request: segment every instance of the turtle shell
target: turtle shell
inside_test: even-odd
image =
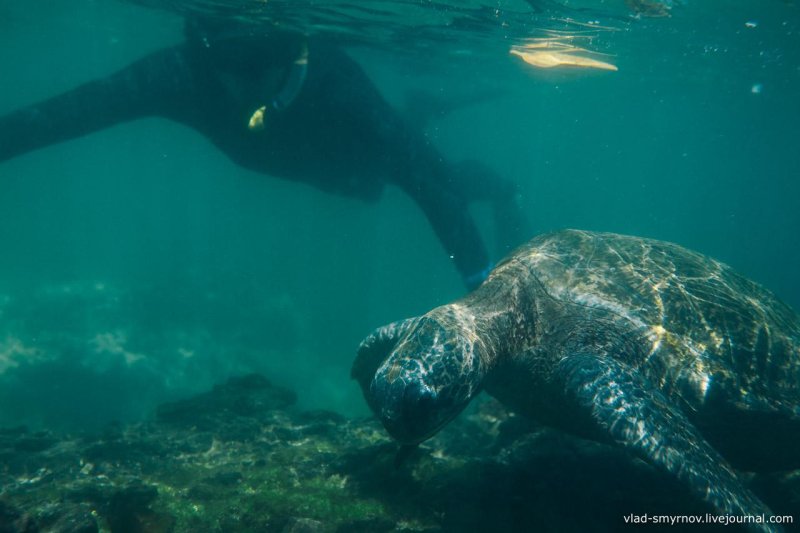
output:
[[[738,274],[725,264],[671,243],[629,236],[573,230],[541,235],[520,248],[498,267],[493,275],[502,275],[504,264],[525,264],[549,295],[579,312],[608,314],[618,326],[635,332],[640,351],[632,363],[669,397],[687,402],[690,410],[702,410],[712,393],[720,393],[723,401],[739,410],[776,411],[800,414],[800,317],[766,289]]]

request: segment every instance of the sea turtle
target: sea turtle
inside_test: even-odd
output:
[[[730,465],[749,470],[783,469],[800,466],[800,316],[765,289],[738,274],[724,264],[671,243],[614,234],[567,230],[537,237],[500,262],[481,286],[464,298],[419,316],[379,328],[361,343],[352,371],[370,406],[393,437],[404,444],[416,444],[434,435],[484,389],[516,412],[583,437],[618,444],[678,479],[716,512],[731,515],[769,515],[769,509],[739,481]]]

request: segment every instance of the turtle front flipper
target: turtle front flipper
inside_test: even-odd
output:
[[[358,382],[367,401],[371,404],[369,392],[371,382],[380,366],[388,357],[398,342],[418,322],[419,316],[394,322],[376,329],[361,342],[358,348],[356,357],[351,368],[351,378]]]
[[[708,443],[682,412],[655,389],[637,372],[613,358],[584,354],[567,356],[558,365],[555,376],[569,403],[588,418],[590,426],[628,449],[649,463],[669,473],[720,514],[740,516],[769,517],[772,513],[758,498],[742,485],[729,465]],[[756,523],[749,526],[760,531],[782,531],[777,525]]]

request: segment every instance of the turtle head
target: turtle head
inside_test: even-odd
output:
[[[417,319],[394,344],[389,354],[377,369],[365,393],[369,404],[392,436],[403,444],[416,444],[432,436],[459,414],[480,390],[484,374],[484,366],[479,352],[481,344],[472,325],[450,306],[445,306]]]

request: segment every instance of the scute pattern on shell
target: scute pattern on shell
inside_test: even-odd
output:
[[[741,276],[724,264],[671,243],[608,233],[567,230],[538,237],[519,249],[495,269],[493,276],[502,276],[505,268],[524,263],[553,298],[609,313],[643,334],[649,344],[642,352],[641,360],[633,362],[669,397],[679,396],[692,407],[699,407],[714,384],[723,384],[727,390],[737,390],[740,409],[796,409],[800,399],[800,328],[794,312],[765,289]]]

